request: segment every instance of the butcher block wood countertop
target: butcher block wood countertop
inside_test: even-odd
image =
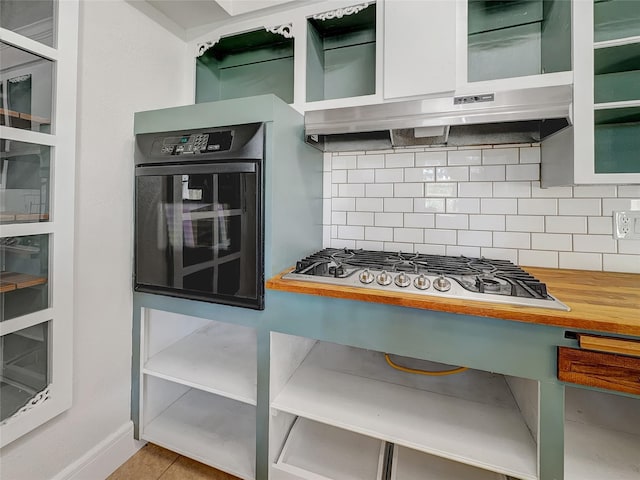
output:
[[[608,272],[522,267],[528,272],[546,284],[549,293],[571,308],[570,312],[548,309],[516,306],[485,302],[453,299],[434,296],[364,289],[285,279],[281,277],[293,269],[287,270],[268,280],[266,284],[267,289],[401,306],[406,307],[509,320],[574,329],[588,330],[634,336],[640,336],[640,274],[614,273]]]

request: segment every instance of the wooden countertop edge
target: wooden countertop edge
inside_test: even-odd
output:
[[[320,283],[283,279],[282,276],[293,269],[289,268],[265,282],[268,289],[311,295],[371,302],[390,305],[493,318],[567,328],[635,336],[640,336],[640,275],[633,274],[526,268],[527,271],[546,283],[550,293],[571,308],[569,312],[557,310],[453,299],[407,293],[407,294],[338,286]],[[598,298],[581,291],[581,287],[588,287],[614,278],[619,284],[602,288],[607,290],[603,296],[609,301],[598,301]],[[619,298],[613,298],[613,293],[629,301],[623,305]],[[572,276],[582,281],[571,282]],[[576,293],[582,293],[583,298]]]

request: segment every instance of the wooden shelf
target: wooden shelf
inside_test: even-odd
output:
[[[400,446],[395,446],[394,449],[390,480],[458,480],[462,479],[469,480],[507,480],[504,475],[476,468],[463,464],[430,455]]]
[[[514,400],[506,382],[486,384],[487,375],[483,372],[468,371],[446,380],[438,386],[435,380],[431,392],[426,389],[431,377],[424,379],[410,373],[407,382],[414,382],[414,387],[396,383],[388,376],[390,368],[383,363],[359,362],[345,362],[345,355],[339,354],[345,347],[318,343],[272,403],[272,407],[296,415],[463,463],[524,479],[537,480],[537,446]],[[483,392],[494,392],[496,402],[490,401]]]
[[[50,119],[16,111],[5,109],[0,108],[0,115],[5,115],[9,117],[36,123],[43,125],[47,125],[51,123],[51,119]]]
[[[255,460],[256,412],[255,408],[245,404],[197,390],[191,389],[142,428],[141,438],[219,469],[246,480],[255,480]]]
[[[0,212],[0,223],[17,222],[41,222],[49,220],[49,213],[31,213],[9,212]]]
[[[164,349],[147,360],[143,368],[143,373],[161,378],[253,405],[256,405],[257,366],[257,341],[255,329],[217,322],[211,323]]]
[[[291,430],[277,462],[273,467],[271,478],[275,480],[309,479],[321,480],[374,480],[382,478],[385,443],[373,438],[312,421],[299,417],[296,421]]]
[[[0,293],[4,293],[20,289],[27,288],[39,285],[46,284],[48,280],[47,277],[11,272],[0,272]]]

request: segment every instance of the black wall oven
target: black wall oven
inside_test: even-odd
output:
[[[135,249],[134,288],[139,291],[258,309],[264,309],[264,240],[263,181],[265,129],[262,123],[173,132],[137,134],[136,138],[135,197]]]

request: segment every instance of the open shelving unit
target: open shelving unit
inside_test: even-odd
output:
[[[566,387],[565,424],[565,479],[596,480],[606,479],[627,480],[637,480],[640,468],[640,412],[637,399],[573,387]]]
[[[181,317],[165,312],[148,310],[143,319],[143,339],[141,353],[140,383],[142,390],[140,405],[141,417],[140,438],[160,445],[247,480],[254,480],[256,463],[257,339],[256,331],[248,327],[192,317]]]
[[[271,403],[272,409],[308,419],[482,469],[522,479],[537,479],[537,446],[534,434],[520,410],[504,377],[485,372],[469,370],[458,375],[446,377],[427,377],[399,372],[386,365],[383,353],[326,343],[317,342]],[[423,368],[437,370],[447,367],[423,361]]]

